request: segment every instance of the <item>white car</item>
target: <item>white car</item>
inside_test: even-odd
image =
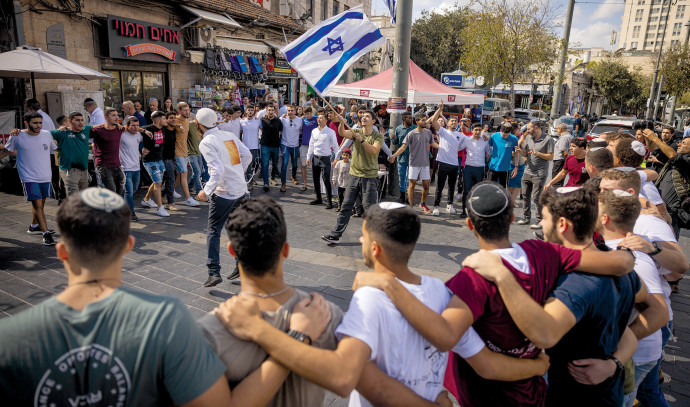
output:
[[[634,135],[633,128],[634,123],[641,120],[631,117],[611,117],[611,118],[600,120],[595,124],[587,135],[587,139],[597,138],[600,134],[608,132],[626,132]]]
[[[566,115],[560,117],[553,122],[549,128],[549,134],[552,136],[558,137],[558,133],[555,127],[562,123],[566,123],[568,126],[568,131],[572,133],[573,125],[576,119],[574,116]]]

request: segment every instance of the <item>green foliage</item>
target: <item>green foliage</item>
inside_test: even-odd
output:
[[[422,69],[433,77],[439,80],[442,73],[458,70],[458,63],[464,47],[461,32],[467,23],[466,8],[460,8],[457,3],[452,7],[447,9],[442,13],[423,11],[421,16],[412,24],[410,58]]]
[[[674,44],[662,54],[660,69],[660,74],[664,75],[664,81],[663,86],[671,95],[682,95],[690,90],[690,47]]]
[[[643,76],[637,72],[633,75],[628,69],[626,65],[617,57],[610,57],[599,62],[593,67],[592,72],[594,80],[594,85],[601,94],[608,99],[611,106],[618,105],[621,109],[631,103],[636,107],[638,104],[637,98],[642,97],[642,105],[644,106],[646,102],[646,97],[644,97],[644,91],[640,89]]]
[[[551,25],[555,11],[547,0],[516,1],[502,0],[473,0],[467,10],[466,16],[470,22],[462,29],[462,37],[466,44],[460,58],[464,70],[473,75],[484,76],[489,81],[493,78],[496,82],[501,81],[511,85],[511,100],[514,106],[514,84],[520,82],[526,75],[547,76],[556,58],[560,42]]]

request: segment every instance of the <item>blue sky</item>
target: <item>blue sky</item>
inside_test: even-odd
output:
[[[570,40],[571,45],[576,44],[582,47],[610,47],[611,30],[620,31],[624,6],[624,0],[585,0],[585,3],[575,4],[575,8]],[[456,0],[414,0],[414,19],[419,18],[423,9],[441,9],[454,4]],[[372,14],[381,14],[388,13],[384,0],[372,0]],[[568,2],[564,0],[551,0],[554,5],[560,7],[558,11],[561,23],[564,21]],[[466,4],[468,0],[460,0],[459,4]],[[558,33],[562,36],[562,27]],[[617,44],[617,48],[622,44]]]

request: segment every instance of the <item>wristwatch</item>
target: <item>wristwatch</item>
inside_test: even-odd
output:
[[[617,378],[622,376],[624,372],[624,367],[622,363],[613,355],[607,355],[606,359],[609,360],[613,360],[616,365],[616,370],[613,376],[611,377]]]
[[[290,329],[287,333],[290,336],[294,338],[300,342],[310,345],[312,344],[312,340],[310,336],[304,333]]]
[[[650,256],[654,256],[662,251],[662,249],[658,244],[656,241],[651,243],[654,246],[655,250],[647,254]]]

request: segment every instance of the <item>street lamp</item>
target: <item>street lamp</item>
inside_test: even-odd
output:
[[[648,106],[646,114],[647,118],[657,119],[654,117],[652,117],[652,112],[657,110],[651,106],[656,106],[657,102],[655,96],[655,90],[659,71],[660,61],[662,56],[664,39],[665,39],[665,35],[668,28],[668,18],[671,11],[671,6],[677,4],[677,0],[666,0],[662,2],[661,11],[663,14],[664,7],[668,5],[666,8],[666,15],[664,21],[664,27],[662,35],[661,42],[659,46],[659,52],[656,66],[654,71],[652,84],[651,85],[649,100]]]

